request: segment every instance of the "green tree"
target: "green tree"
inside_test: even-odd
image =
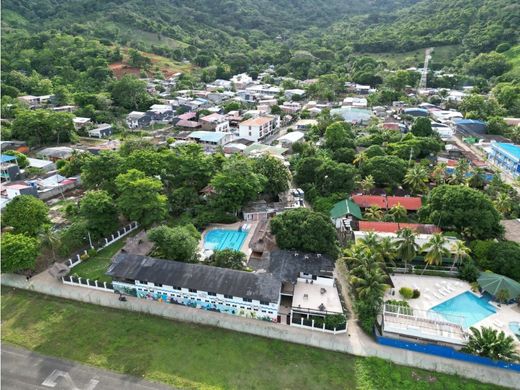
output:
[[[432,129],[431,122],[429,118],[425,117],[418,117],[414,122],[411,128],[411,130],[412,134],[418,137],[428,137],[433,135],[434,133]]]
[[[496,208],[503,216],[507,216],[510,212],[512,208],[512,199],[507,193],[501,192],[499,193],[498,193],[496,198],[494,202],[493,202]]]
[[[334,150],[344,147],[348,147],[351,148],[355,146],[353,140],[354,136],[352,132],[351,125],[345,122],[334,122],[327,127],[325,133],[325,147]]]
[[[137,221],[144,226],[148,226],[161,221],[165,218],[167,211],[167,196],[160,194],[163,190],[163,186],[160,180],[146,176],[143,172],[133,169],[125,173],[118,175],[115,182],[119,196],[117,199],[118,208],[125,217],[132,221]]]
[[[403,183],[409,186],[413,193],[420,193],[426,190],[429,176],[426,168],[418,164],[416,164],[407,170],[404,178]]]
[[[474,189],[460,185],[442,185],[432,190],[425,205],[419,211],[419,215],[422,221],[436,224],[446,230],[455,230],[470,238],[491,238],[498,237],[502,234],[503,230],[500,224],[500,216],[488,196]]]
[[[451,269],[453,270],[457,265],[458,264],[462,263],[465,259],[469,258],[469,256],[471,252],[470,248],[468,248],[462,240],[456,240],[451,246],[450,251],[452,255],[453,259],[453,261]]]
[[[421,249],[422,251],[426,252],[424,259],[425,263],[425,267],[422,273],[423,274],[427,267],[433,265],[441,265],[443,258],[449,256],[450,252],[446,246],[448,241],[441,233],[434,233],[427,243],[425,243]]]
[[[499,360],[511,362],[516,362],[519,360],[519,356],[516,351],[516,347],[514,339],[510,336],[506,336],[504,332],[488,327],[481,327],[480,330],[474,327],[470,327],[471,333],[467,344],[462,351],[479,356],[490,358],[494,360]]]
[[[9,151],[2,152],[2,154],[16,157],[16,160],[19,167],[21,169],[28,167],[29,163],[26,155],[17,151],[13,150],[7,150]]]
[[[118,226],[118,211],[115,203],[108,193],[103,190],[93,190],[91,191],[87,191],[80,202],[79,215],[87,221],[87,227],[90,233],[95,237],[103,237],[115,231]]]
[[[263,190],[267,179],[262,175],[255,172],[253,165],[251,160],[238,156],[234,156],[227,160],[224,164],[221,171],[215,175],[211,182],[211,186],[215,189],[214,204],[221,209],[230,212],[237,213],[239,209],[249,201],[255,200]]]
[[[416,235],[410,228],[405,228],[398,231],[397,236],[396,245],[397,257],[403,261],[405,265],[405,269],[407,269],[407,263],[411,261],[416,257],[419,247],[416,241]]]
[[[131,75],[125,75],[119,80],[113,82],[110,88],[111,96],[113,100],[117,105],[130,110],[147,110],[151,104],[152,100],[146,89],[146,82],[142,81]]]
[[[185,226],[171,227],[162,225],[150,230],[148,234],[149,239],[155,243],[158,250],[159,256],[165,259],[186,262],[197,262],[197,248],[200,235],[194,228],[189,228]]]
[[[107,152],[102,152],[98,155],[85,160],[81,169],[81,179],[84,186],[89,189],[102,189],[112,194],[116,193],[115,179],[119,174],[123,172],[123,168],[124,160],[118,153],[106,151]]]
[[[53,260],[56,260],[56,250],[61,246],[60,236],[57,232],[52,230],[48,225],[39,235],[40,242],[43,247],[50,249],[52,256]]]
[[[338,249],[336,236],[336,232],[328,217],[305,208],[299,208],[290,210],[276,216],[271,221],[271,231],[276,237],[276,241],[279,247],[283,249],[301,250],[303,251],[328,254],[334,258],[338,255]]]
[[[223,268],[226,268],[238,270],[244,270],[246,261],[246,256],[243,252],[230,249],[225,249],[223,250],[218,250],[213,253],[209,260],[211,265]]]
[[[508,61],[506,57],[502,54],[494,52],[488,53],[481,53],[476,57],[469,61],[466,67],[469,74],[486,78],[490,78],[494,76],[498,76],[511,69],[512,65]]]
[[[364,217],[370,220],[376,221],[380,221],[382,220],[384,216],[384,212],[383,211],[380,207],[376,205],[372,205],[364,211]]]
[[[374,179],[371,175],[369,175],[364,178],[358,181],[358,185],[361,189],[363,193],[368,194],[375,188],[375,184]]]
[[[0,238],[1,244],[1,264],[2,272],[17,272],[34,268],[39,249],[39,244],[37,239],[23,234],[2,233]]]
[[[264,176],[267,180],[263,191],[272,197],[276,197],[280,193],[288,190],[291,177],[290,171],[286,167],[281,160],[269,155],[264,155],[254,160],[253,164],[254,168],[254,171]]]
[[[7,204],[2,213],[2,226],[11,226],[16,234],[26,234],[30,236],[35,236],[43,229],[45,225],[50,223],[48,216],[48,208],[42,200],[30,195],[19,195]]]
[[[367,160],[361,168],[362,173],[365,177],[371,174],[377,186],[397,186],[401,184],[404,178],[406,170],[406,162],[398,157],[392,156],[378,156]]]
[[[75,135],[74,125],[72,120],[73,115],[69,113],[56,112],[40,109],[35,110],[24,110],[18,112],[15,119],[12,124],[12,135],[14,139],[26,140],[29,145],[39,146],[51,143],[69,142],[74,139]]]
[[[397,222],[405,222],[407,219],[407,212],[406,208],[399,203],[396,204],[390,208],[387,214],[391,219],[392,221]]]

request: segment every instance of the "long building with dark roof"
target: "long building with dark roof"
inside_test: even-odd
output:
[[[186,263],[169,260],[162,260],[145,256],[121,253],[114,258],[107,272],[113,279],[113,285],[115,291],[143,298],[237,315],[273,321],[277,320],[281,286],[281,281],[273,275],[266,273],[254,273],[215,267],[201,264]]]

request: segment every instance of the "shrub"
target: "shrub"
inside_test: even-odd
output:
[[[420,291],[418,289],[414,289],[413,292],[412,298],[415,299],[420,297]]]
[[[407,287],[402,287],[399,291],[402,297],[406,299],[411,299],[413,296],[413,291],[411,288]]]
[[[97,254],[97,250],[93,248],[92,248],[88,250],[87,253],[89,257],[92,257],[96,255]]]
[[[90,257],[88,253],[83,253],[85,254],[80,255],[80,258],[82,262],[88,260]]]

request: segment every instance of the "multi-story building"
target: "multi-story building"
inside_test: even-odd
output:
[[[239,137],[247,139],[257,142],[265,138],[273,133],[275,129],[279,127],[279,117],[275,116],[260,116],[260,117],[249,119],[239,124]]]
[[[209,131],[213,131],[222,133],[226,133],[230,131],[230,127],[229,122],[225,117],[227,116],[216,113],[214,113],[200,118],[199,121],[203,130]]]
[[[520,145],[495,142],[491,142],[491,150],[489,154],[489,160],[514,177],[520,176]]]
[[[272,275],[265,273],[255,273],[221,268],[200,264],[185,263],[169,260],[162,260],[144,256],[125,253],[119,253],[114,259],[107,272],[113,279],[112,283],[115,291],[146,299],[181,305],[240,316],[277,322],[280,299],[281,282]]]

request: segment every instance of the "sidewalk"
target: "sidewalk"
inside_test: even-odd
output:
[[[129,297],[127,302],[120,302],[116,294],[80,287],[64,285],[46,272],[42,272],[28,281],[21,275],[1,274],[1,285],[30,290],[49,295],[120,309],[146,313],[176,320],[214,326],[255,335],[361,356],[375,356],[398,364],[451,374],[512,388],[520,389],[520,374],[514,372],[411,351],[384,346],[377,343],[365,334],[354,321],[349,322],[347,334],[335,335],[251,319],[185,307]]]

